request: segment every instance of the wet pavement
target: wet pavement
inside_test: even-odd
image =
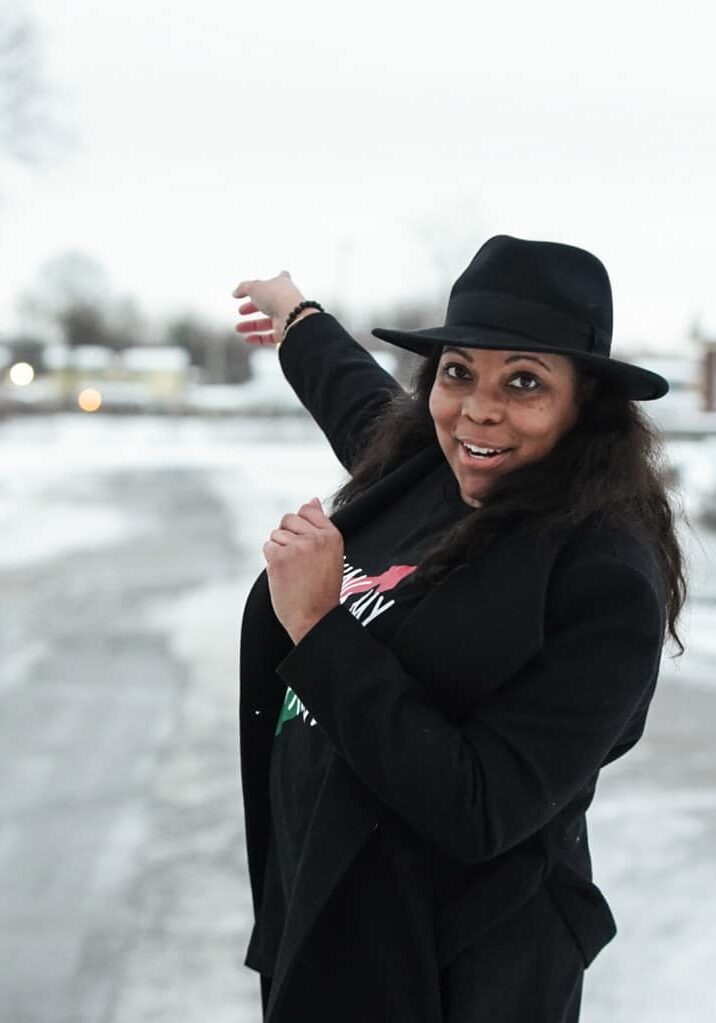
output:
[[[157,471],[75,478],[62,484],[62,500],[117,505],[136,526],[119,542],[2,572],[3,593],[13,595],[3,614],[2,657],[9,670],[3,674],[0,757],[2,776],[0,858],[6,883],[0,918],[0,962],[3,1017],[12,1023],[251,1019],[256,997],[252,976],[240,966],[249,914],[238,789],[236,710],[237,552],[225,511],[198,472]],[[176,637],[192,630],[192,608],[206,630],[175,649]]]
[[[0,869],[0,1017],[10,1023],[241,1023],[260,1019],[257,975],[242,965],[251,923],[237,749],[237,671],[239,622],[246,590],[263,564],[261,544],[282,514],[314,495],[327,496],[342,474],[313,427],[182,426],[174,436],[166,424],[147,436],[144,454],[126,450],[103,425],[87,449],[74,424],[56,423],[1,424],[0,453],[16,470],[15,481],[0,501],[2,614],[0,622]],[[590,819],[595,878],[611,902],[620,932],[586,974],[584,1023],[703,1021],[710,1018],[709,968],[716,955],[716,762],[713,726],[716,716],[716,650],[710,638],[716,618],[708,573],[702,565],[692,628],[697,648],[674,665],[666,659],[645,738],[627,758],[604,771]],[[148,426],[134,424],[132,437],[141,440]]]

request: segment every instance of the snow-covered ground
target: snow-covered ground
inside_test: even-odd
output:
[[[217,420],[72,416],[17,418],[0,423],[0,573],[4,604],[0,627],[0,863],[9,895],[0,901],[0,1001],[12,1023],[248,1022],[259,1018],[257,978],[242,965],[250,923],[236,752],[236,664],[239,621],[247,589],[264,564],[261,545],[282,514],[315,495],[325,500],[344,478],[343,470],[310,420]],[[716,711],[716,533],[683,528],[693,592],[681,627],[688,652],[673,662],[667,649],[647,733],[631,755],[604,771],[590,819],[595,878],[612,905],[620,932],[588,971],[582,1019],[587,1023],[697,1023],[716,1018],[708,968],[716,956],[716,756],[712,732]],[[692,515],[710,498],[715,451],[710,442],[680,442],[670,453],[685,485],[685,506]]]

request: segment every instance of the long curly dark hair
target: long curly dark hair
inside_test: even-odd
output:
[[[668,630],[681,655],[685,649],[675,626],[686,598],[685,564],[675,527],[675,515],[670,502],[668,470],[660,437],[638,405],[573,361],[576,370],[578,419],[543,458],[497,477],[478,509],[467,506],[465,516],[438,537],[411,578],[414,582],[436,585],[466,562],[475,562],[503,530],[527,528],[538,536],[569,532],[580,525],[626,525],[653,546],[664,576],[667,600]],[[428,403],[441,355],[440,348],[421,361],[408,389],[392,397],[368,428],[353,466],[351,478],[334,493],[332,501],[334,512],[422,448],[438,442]]]

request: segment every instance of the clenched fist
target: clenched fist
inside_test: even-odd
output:
[[[288,513],[282,517],[279,528],[273,530],[263,548],[272,606],[277,617],[295,644],[329,611],[340,603],[340,594],[343,575],[344,544],[342,535],[325,514],[317,497],[301,506],[296,514]]]

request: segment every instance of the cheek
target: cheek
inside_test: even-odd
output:
[[[437,425],[445,416],[445,404],[441,397],[439,389],[434,386],[430,393],[429,402],[429,410],[433,420]]]
[[[565,409],[561,404],[546,398],[535,399],[528,409],[524,407],[515,410],[513,421],[522,433],[524,440],[540,446],[554,444],[571,426],[575,417],[570,409]]]
[[[542,411],[544,436],[550,438],[554,444],[575,424],[577,417],[577,410],[573,403],[560,401],[552,403],[545,403]]]
[[[579,412],[574,396],[572,395],[561,403],[559,418],[558,432],[560,437],[572,428],[576,423],[578,418]]]

